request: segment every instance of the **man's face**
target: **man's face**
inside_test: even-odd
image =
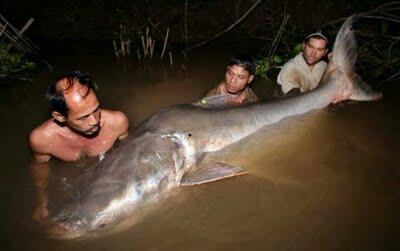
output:
[[[312,66],[319,62],[326,54],[327,52],[326,44],[328,43],[323,39],[315,38],[310,38],[307,43],[303,44],[303,56],[306,62],[309,66]]]
[[[92,89],[88,94],[87,91],[87,87],[83,86],[79,84],[75,84],[68,92],[64,93],[65,100],[68,108],[68,115],[65,119],[67,126],[76,131],[84,135],[90,136],[96,134],[100,129],[100,122],[101,114],[98,100],[96,95]]]
[[[240,66],[236,65],[231,65],[233,66],[228,66],[225,75],[225,86],[228,93],[232,94],[236,94],[242,91],[246,86],[248,84],[253,80],[254,76],[250,74],[247,70]]]

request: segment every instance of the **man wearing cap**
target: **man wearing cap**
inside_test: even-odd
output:
[[[284,64],[277,78],[277,81],[280,86],[282,91],[285,96],[292,96],[309,91],[317,87],[322,77],[327,65],[327,63],[321,59],[328,53],[328,40],[322,33],[319,32],[308,35],[305,39],[303,45],[303,51]]]

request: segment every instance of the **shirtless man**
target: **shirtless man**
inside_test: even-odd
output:
[[[286,96],[292,96],[309,91],[317,87],[322,77],[327,65],[327,63],[321,59],[328,53],[328,40],[324,35],[319,32],[308,35],[305,39],[303,45],[303,52],[300,53],[295,57],[284,64],[277,78],[277,82],[281,87],[282,93]]]
[[[229,95],[229,105],[238,105],[255,102],[259,100],[258,98],[249,86],[254,78],[255,70],[255,66],[252,60],[244,58],[232,58],[227,65],[225,75],[225,79],[217,86],[208,91],[203,99],[215,95]]]
[[[33,160],[31,166],[32,174],[37,192],[37,202],[36,208],[33,214],[33,218],[38,221],[47,216],[48,212],[47,205],[47,194],[46,192],[50,168],[48,162],[53,157],[65,161],[75,161],[83,157],[91,157],[103,154],[112,147],[115,142],[128,136],[129,123],[127,118],[121,111],[113,111],[101,109],[97,96],[97,85],[91,80],[89,76],[79,71],[75,71],[64,76],[48,87],[47,98],[52,109],[52,118],[35,128],[31,133],[29,139],[30,146],[33,153]]]

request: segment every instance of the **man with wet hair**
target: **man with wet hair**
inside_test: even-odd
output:
[[[33,155],[33,160],[31,168],[35,184],[38,190],[38,207],[35,211],[33,217],[37,220],[47,215],[47,196],[42,195],[47,186],[47,180],[49,173],[49,160],[54,157],[63,161],[75,161],[81,158],[86,157],[103,156],[105,152],[111,148],[117,140],[122,139],[128,136],[129,123],[127,117],[121,112],[101,109],[97,94],[97,87],[88,74],[79,71],[75,71],[64,75],[48,87],[47,98],[52,110],[51,114],[52,118],[46,121],[34,129],[29,136],[29,142]]]
[[[255,102],[259,100],[258,98],[249,86],[249,84],[253,81],[255,72],[255,66],[254,61],[247,57],[237,57],[230,59],[226,67],[225,78],[218,85],[207,92],[203,100],[207,100],[205,98],[216,95],[227,95],[229,98],[229,105],[238,105]]]
[[[306,37],[303,43],[303,51],[293,58],[284,64],[277,78],[277,81],[281,88],[282,93],[286,96],[294,96],[311,90],[317,87],[322,77],[327,65],[327,63],[321,59],[327,55],[329,40],[320,32],[310,34]]]

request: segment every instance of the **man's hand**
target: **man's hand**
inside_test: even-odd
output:
[[[33,211],[32,215],[32,219],[37,222],[40,222],[49,215],[49,211],[47,207],[47,201],[41,204],[36,204],[36,206],[34,210]]]
[[[301,92],[299,88],[294,88],[290,90],[284,97],[292,97],[297,96],[301,94]]]

